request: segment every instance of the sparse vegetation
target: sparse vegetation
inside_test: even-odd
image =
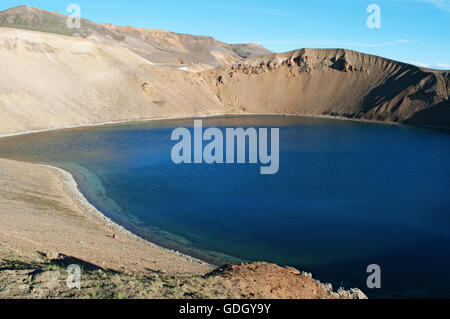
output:
[[[79,36],[85,38],[91,35],[100,35],[111,38],[120,42],[125,40],[125,36],[114,32],[103,26],[96,24],[84,19],[82,21],[81,29],[69,29],[66,22],[67,16],[56,14],[42,10],[36,9],[26,6],[20,6],[9,10],[7,10],[0,13],[0,27],[14,28],[70,36]]]
[[[129,274],[103,269],[95,265],[67,256],[60,260],[49,261],[42,255],[36,260],[10,253],[0,253],[0,298],[60,298],[93,299],[137,299],[150,298],[154,299],[169,298],[200,299],[235,298],[307,298],[354,298],[359,295],[354,292],[341,291],[337,293],[331,291],[328,285],[324,285],[312,279],[309,274],[305,274],[290,268],[284,268],[273,265],[262,263],[225,267],[205,276],[188,276],[164,274]],[[71,289],[66,286],[67,274],[66,267],[73,263],[79,263],[82,270],[80,289]]]
[[[167,103],[163,100],[154,100],[153,103],[154,104],[161,106],[163,106]]]

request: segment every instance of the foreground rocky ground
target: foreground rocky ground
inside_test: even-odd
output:
[[[285,268],[265,263],[258,263],[238,265],[228,265],[203,276],[188,276],[164,274],[159,272],[143,274],[126,274],[115,271],[103,269],[93,264],[68,256],[53,256],[49,257],[37,254],[35,258],[24,257],[12,252],[1,252],[0,257],[0,298],[42,298],[123,299],[136,298],[169,299],[173,298],[196,299],[218,299],[222,298],[243,299],[366,299],[365,295],[356,288],[348,291],[341,289],[335,292],[331,285],[322,284],[312,278],[311,274],[301,272],[289,267]],[[77,263],[82,269],[80,289],[69,289],[66,282],[68,277],[67,266]]]

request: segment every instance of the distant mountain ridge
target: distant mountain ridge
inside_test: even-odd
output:
[[[259,45],[253,44],[227,44],[211,37],[180,34],[162,30],[138,28],[127,26],[117,26],[110,24],[98,24],[82,18],[81,29],[71,29],[66,26],[67,15],[47,11],[23,5],[0,12],[0,27],[15,28],[85,38],[107,43],[112,42],[119,43],[152,62],[157,63],[167,63],[175,65],[182,65],[197,64],[214,67],[228,63],[232,63],[242,61],[247,58],[262,55],[270,54],[272,52]]]
[[[103,123],[186,116],[192,117],[216,114],[269,114],[323,116],[429,126],[450,127],[450,71],[430,70],[380,57],[343,49],[301,49],[276,55],[255,44],[229,45],[209,37],[186,35],[160,30],[96,24],[83,19],[81,30],[75,31],[66,27],[66,16],[24,6],[0,12],[0,110],[0,135],[14,133]]]

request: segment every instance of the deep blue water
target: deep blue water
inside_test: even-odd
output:
[[[85,195],[94,205],[112,218],[142,236],[167,247],[182,251],[214,263],[250,261],[267,261],[296,267],[313,273],[316,278],[339,285],[358,287],[373,297],[450,297],[450,133],[445,131],[343,121],[284,117],[247,117],[239,118],[204,119],[203,126],[236,127],[280,127],[280,169],[277,175],[259,175],[260,164],[189,164],[177,165],[171,162],[171,148],[176,143],[169,140],[173,127],[193,126],[193,120],[161,121],[151,123],[46,133],[0,140],[0,156],[55,164],[71,172]],[[366,287],[366,269],[369,264],[380,264],[382,271],[382,290],[369,291]]]

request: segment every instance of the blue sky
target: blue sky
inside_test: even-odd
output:
[[[261,44],[272,51],[281,52],[305,47],[326,48],[341,47],[378,55],[393,59],[420,65],[450,70],[450,0],[317,0],[252,1],[240,0],[214,1],[198,0],[169,0],[163,1],[145,0],[37,0],[23,1],[1,0],[0,10],[23,4],[66,14],[67,5],[74,3],[80,5],[82,17],[100,23],[109,23],[142,27],[164,29],[176,32],[200,35],[209,35],[228,43],[252,42]],[[366,22],[369,15],[366,11],[369,4],[378,4],[381,10],[381,29],[368,28]]]

